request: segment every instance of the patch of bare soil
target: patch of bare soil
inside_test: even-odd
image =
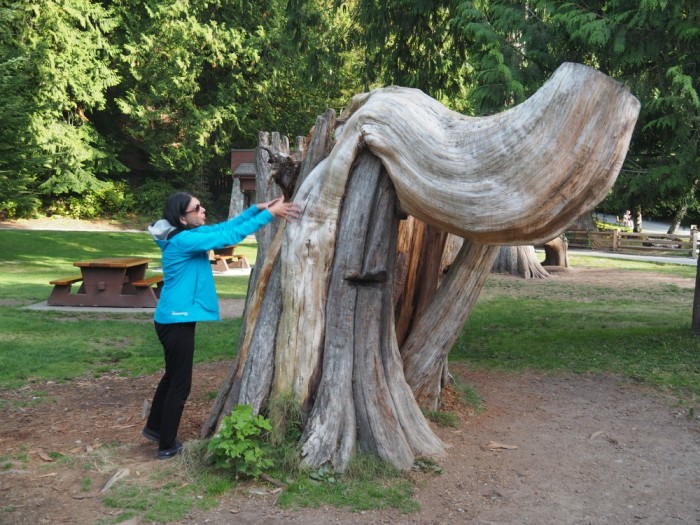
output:
[[[436,429],[443,440],[450,445],[448,458],[440,463],[444,473],[436,476],[420,475],[415,477],[421,510],[413,515],[391,510],[354,514],[333,508],[293,511],[276,509],[273,496],[249,497],[240,494],[224,498],[218,510],[194,513],[183,523],[241,524],[326,523],[358,524],[373,523],[432,524],[474,523],[479,524],[532,524],[647,523],[651,524],[696,523],[700,520],[700,429],[697,421],[688,420],[683,411],[633,385],[627,384],[613,377],[547,376],[536,374],[472,373],[460,367],[457,372],[483,395],[487,411],[477,416],[465,416],[459,429]]]

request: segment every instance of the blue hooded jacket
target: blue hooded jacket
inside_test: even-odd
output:
[[[252,206],[238,216],[230,220],[211,226],[203,225],[190,230],[184,230],[168,240],[168,236],[175,228],[167,220],[161,219],[147,229],[162,252],[162,265],[164,276],[164,282],[153,319],[160,324],[219,320],[219,306],[208,251],[236,244],[273,220],[272,214],[266,209],[258,210],[257,206]]]

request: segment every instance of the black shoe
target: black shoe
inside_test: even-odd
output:
[[[184,447],[180,441],[176,440],[175,444],[172,448],[159,450],[158,453],[158,459],[170,459],[183,452],[184,451]]]
[[[160,440],[160,433],[157,432],[150,429],[146,426],[145,426],[142,431],[142,435],[147,439],[152,441],[159,442]]]

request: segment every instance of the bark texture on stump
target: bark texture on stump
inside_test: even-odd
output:
[[[418,90],[392,87],[357,96],[339,120],[332,146],[333,125],[318,123],[301,170],[315,158],[316,167],[299,176],[293,199],[304,210],[301,220],[279,226],[256,273],[255,289],[249,292],[238,358],[202,433],[209,434],[234,403],[249,402],[260,411],[268,398],[293,399],[303,411],[302,455],[309,466],[331,464],[342,473],[356,448],[376,453],[401,468],[408,468],[418,455],[442,455],[444,448],[423,417],[415,399],[434,404],[446,373],[446,357],[472,308],[502,244],[521,245],[547,241],[562,232],[569,223],[604,197],[622,165],[640,105],[621,85],[585,66],[565,63],[530,100],[506,112],[483,118],[468,118],[450,111]],[[398,208],[424,223],[420,246],[444,246],[447,232],[467,239],[439,285],[442,253],[430,253],[410,264],[411,252],[397,263],[397,208],[394,190],[399,202]],[[402,312],[400,295],[393,285],[395,269],[405,264],[416,269],[423,264],[431,278],[418,317],[414,303],[400,355],[393,312]],[[404,274],[402,281],[414,280],[411,302],[419,295],[415,275]]]
[[[448,234],[422,222],[413,217],[409,217],[401,223],[399,229],[399,244],[395,271],[394,296],[397,339],[400,347],[411,330],[414,320],[420,317],[435,295],[442,275],[444,251]]]
[[[234,363],[220,388],[209,415],[200,432],[201,437],[208,437],[215,432],[224,416],[229,414],[237,404],[251,404],[257,414],[268,399],[272,382],[274,344],[281,305],[278,252],[284,222],[276,221],[257,232],[258,250],[255,267],[251,273],[241,329],[237,346],[238,350]],[[278,133],[272,133],[272,142],[268,133],[260,131],[256,160],[256,193],[260,202],[273,199],[281,195],[281,190],[273,183],[274,177],[269,163],[270,153],[274,155],[288,153],[288,140],[280,137]],[[330,151],[331,145],[330,137],[335,124],[335,112],[330,110],[317,119],[316,127],[319,131],[307,150],[302,152],[303,159],[297,181],[302,181]],[[272,253],[268,257],[268,250],[273,244]],[[265,321],[257,324],[258,316]],[[252,346],[252,355],[247,354]]]
[[[443,453],[442,444],[429,428],[404,379],[393,323],[392,274],[395,259],[398,219],[394,190],[378,159],[367,152],[361,155],[352,173],[341,215],[336,255],[328,291],[325,344],[323,350],[323,374],[312,413],[302,440],[302,452],[308,464],[316,468],[329,460],[336,468],[343,468],[357,440],[361,449],[372,452],[402,468],[410,468],[416,455],[438,455]],[[368,188],[376,188],[374,195],[368,195]]]

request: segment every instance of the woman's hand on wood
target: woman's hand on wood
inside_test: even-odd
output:
[[[296,203],[285,202],[283,198],[279,196],[279,198],[263,203],[257,205],[260,210],[267,208],[270,213],[275,217],[281,217],[287,220],[291,220],[298,219],[301,215],[302,211],[300,206]]]

